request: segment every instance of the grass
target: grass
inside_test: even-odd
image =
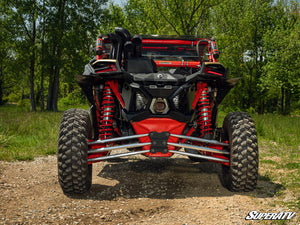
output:
[[[300,116],[284,116],[278,115],[268,114],[263,116],[259,115],[255,115],[254,118],[258,135],[262,140],[268,141],[272,141],[274,144],[290,146],[294,148],[298,148],[300,141]]]
[[[258,135],[260,159],[260,168],[259,172],[261,177],[268,177],[272,183],[279,184],[284,188],[279,188],[276,194],[280,199],[279,203],[285,205],[292,210],[296,209],[300,210],[300,116],[285,116],[269,114],[267,115],[253,115]],[[286,197],[288,192],[292,193],[290,197]]]
[[[3,106],[0,106],[0,160],[10,161],[19,160],[33,160],[37,156],[57,154],[57,141],[60,121],[63,114],[63,112],[30,112],[24,108],[13,105],[7,105]]]

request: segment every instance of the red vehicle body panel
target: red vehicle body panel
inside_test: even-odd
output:
[[[132,125],[134,129],[136,134],[143,134],[148,133],[152,131],[157,132],[164,132],[166,131],[173,134],[182,134],[183,130],[186,125],[185,123],[182,123],[172,119],[168,118],[150,118],[137,122],[133,122]],[[154,154],[150,153],[146,153],[147,156],[157,157],[170,156],[173,154],[171,153],[164,154],[160,153],[156,153]],[[143,138],[139,138],[140,143],[152,142],[151,141],[149,137],[141,137]],[[178,138],[174,137],[169,137],[168,142],[174,143],[178,143]],[[150,149],[149,145],[142,148],[145,150]],[[175,148],[176,147],[170,146],[169,145],[169,150],[174,150]]]

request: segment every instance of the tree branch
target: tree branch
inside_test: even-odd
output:
[[[180,35],[180,31],[179,33],[178,31],[174,25],[165,15],[162,11],[158,4],[157,0],[154,1],[156,6],[160,13],[164,18],[172,27],[177,34]]]
[[[22,15],[19,15],[22,21],[22,24],[29,39],[32,41],[32,36],[31,36],[27,27],[24,20],[23,19]]]
[[[179,4],[178,4],[177,0],[175,0],[176,9],[180,17],[180,19],[182,30],[186,36],[186,28],[185,24],[186,24],[184,20],[184,17],[183,17],[181,12],[179,8]]]
[[[190,16],[190,19],[188,32],[191,33],[193,32],[191,31],[193,31],[196,26],[197,28],[197,24],[199,24],[201,19],[202,19],[204,12],[204,10],[202,10],[200,15],[197,20],[193,25],[192,24],[191,26],[192,22],[194,16],[202,5],[203,5],[204,0],[201,0],[197,6],[196,7],[196,0],[194,2],[195,4],[194,4],[192,12]]]
[[[141,8],[142,13],[144,14],[149,18],[151,23],[152,23],[158,32],[159,28],[157,25],[148,13],[147,14],[143,8]]]

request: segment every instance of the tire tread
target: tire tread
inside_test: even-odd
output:
[[[222,170],[221,179],[223,185],[227,188],[232,191],[252,191],[256,187],[258,175],[258,151],[257,136],[255,127],[254,122],[250,115],[244,112],[232,112],[227,115],[224,120],[223,127],[223,140],[229,140],[230,148],[230,167],[222,166]]]
[[[58,145],[58,152],[57,156],[58,160],[58,177],[60,185],[64,193],[72,194],[75,193],[83,193],[89,190],[91,186],[92,174],[92,166],[88,164],[87,158],[88,146],[88,138],[90,126],[90,121],[89,114],[86,110],[80,109],[68,109],[64,114],[61,121],[59,134]]]

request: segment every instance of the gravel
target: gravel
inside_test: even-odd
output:
[[[219,166],[211,163],[194,163],[183,157],[176,157],[168,159],[150,159],[142,157],[129,158],[93,164],[93,184],[91,190],[86,194],[68,196],[64,195],[58,183],[57,176],[57,166],[56,156],[40,157],[30,162],[0,162],[0,224],[144,224],[246,224],[256,224],[258,221],[244,221],[250,211],[269,212],[291,211],[281,205],[277,205],[277,195],[270,196],[270,192],[277,186],[269,181],[258,181],[259,189],[252,192],[242,193],[233,193],[222,187],[218,177]],[[297,224],[298,214],[295,218],[291,219],[289,224]]]

